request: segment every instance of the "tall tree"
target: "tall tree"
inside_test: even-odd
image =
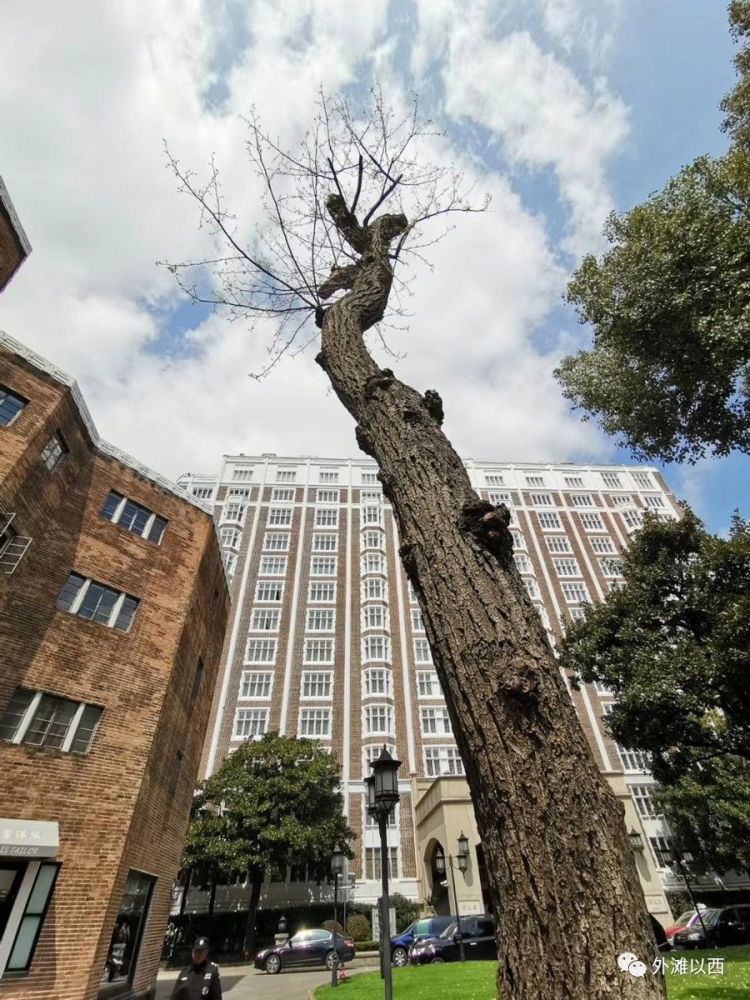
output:
[[[617,700],[607,720],[617,742],[652,754],[653,773],[664,788],[658,800],[681,844],[719,870],[750,867],[750,543],[750,526],[736,515],[728,539],[710,535],[689,510],[680,521],[663,523],[649,517],[624,557],[624,586],[611,594],[605,604],[589,608],[585,620],[570,627],[561,648],[561,663],[586,681],[600,681],[611,688]]]
[[[746,43],[734,60],[741,79],[722,105],[732,143],[726,155],[716,160],[704,155],[673,177],[664,189],[623,215],[612,214],[604,231],[611,248],[600,258],[586,256],[570,282],[567,299],[576,306],[580,319],[593,327],[593,347],[563,359],[556,373],[566,396],[589,417],[594,415],[607,433],[615,434],[640,457],[695,461],[707,452],[724,455],[735,449],[750,451],[750,48]],[[750,0],[734,0],[729,9],[733,33],[742,42],[750,33]]]
[[[348,843],[353,836],[343,816],[337,762],[325,749],[311,741],[268,733],[260,739],[243,742],[204,783],[196,798],[185,849],[184,866],[196,869],[213,883],[238,872],[247,873],[251,887],[243,950],[246,955],[252,954],[255,937],[255,921],[263,879],[267,870],[285,871],[288,864],[307,865],[308,869],[325,877],[329,871],[331,855],[337,843],[349,854]]]
[[[358,446],[377,462],[384,493],[391,502],[399,528],[401,559],[415,590],[470,787],[498,921],[498,991],[504,1000],[597,1000],[665,995],[661,976],[640,980],[618,970],[615,957],[625,950],[649,956],[655,945],[620,807],[594,762],[543,628],[514,565],[508,511],[478,499],[461,460],[442,431],[443,406],[436,391],[419,392],[376,363],[367,347],[368,332],[380,332],[389,307],[397,306],[404,266],[422,257],[431,240],[425,225],[452,212],[471,210],[461,176],[429,161],[437,144],[431,124],[422,121],[416,103],[410,114],[398,115],[375,92],[372,112],[357,118],[343,99],[321,99],[320,112],[302,146],[286,152],[250,118],[248,152],[266,187],[266,216],[256,232],[244,235],[226,208],[214,168],[203,186],[171,160],[182,187],[196,198],[219,244],[205,261],[170,266],[193,299],[221,304],[236,315],[277,318],[271,361],[306,341],[305,326],[313,316],[321,332],[320,364],[342,404],[355,419]]]

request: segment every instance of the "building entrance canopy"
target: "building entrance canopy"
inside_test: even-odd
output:
[[[59,828],[56,822],[4,818],[0,818],[0,858],[52,858],[56,856],[59,848]]]

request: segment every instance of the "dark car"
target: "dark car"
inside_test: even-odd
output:
[[[313,965],[324,966],[331,970],[334,960],[334,953],[338,952],[339,962],[351,962],[355,956],[353,941],[338,934],[334,936],[332,932],[324,929],[310,929],[299,932],[283,944],[267,948],[257,954],[254,962],[255,968],[264,970],[271,975],[290,968]]]
[[[750,943],[750,905],[738,905],[732,907],[705,909],[700,912],[700,919],[687,928],[676,933],[673,940],[676,948],[696,949],[703,948],[716,948]]]
[[[493,921],[486,917],[462,917],[460,922],[465,956],[466,960],[497,960],[497,947]],[[425,939],[412,945],[409,954],[409,962],[416,965],[456,961],[460,961],[460,948],[455,919],[439,937]]]
[[[433,916],[416,920],[403,931],[391,938],[391,960],[394,965],[400,967],[408,963],[409,948],[416,942],[426,938],[438,937],[450,924],[456,922],[452,916]]]

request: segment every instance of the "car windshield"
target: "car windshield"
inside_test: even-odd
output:
[[[692,925],[693,930],[699,929],[701,921],[704,925],[709,926],[713,925],[722,911],[719,909],[708,909],[700,911],[700,920],[697,916]]]
[[[697,916],[695,909],[694,910],[686,911],[678,917],[675,921],[675,925],[687,925],[691,918]]]

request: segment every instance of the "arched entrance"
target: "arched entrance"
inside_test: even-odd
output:
[[[445,859],[444,851],[441,843],[435,839],[428,844],[425,854],[425,865],[429,880],[429,890],[428,901],[438,916],[451,916],[450,901],[447,878],[444,863],[441,873],[439,863],[435,860],[441,857]]]

